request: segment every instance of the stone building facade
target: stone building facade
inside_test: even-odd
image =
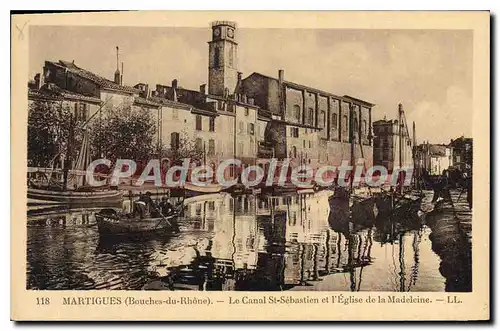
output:
[[[290,157],[290,155],[307,155],[305,162],[301,156],[297,162],[316,165],[325,164],[340,165],[343,159],[349,161],[353,158],[364,158],[366,167],[372,165],[372,135],[371,112],[374,104],[349,96],[339,96],[325,91],[284,80],[284,70],[278,70],[278,79],[255,72],[242,80],[242,91],[254,100],[259,107],[269,110],[274,120],[286,126],[286,137],[284,150],[277,157]],[[354,151],[355,155],[351,156],[351,142],[355,145]]]
[[[374,136],[374,150],[373,155],[374,161],[374,165],[378,165],[386,167],[390,173],[396,168],[413,168],[414,164],[413,157],[413,143],[408,130],[404,125],[404,123],[400,133],[400,127],[397,120],[385,120],[374,121],[373,126]]]

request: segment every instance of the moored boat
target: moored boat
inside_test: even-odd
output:
[[[36,201],[39,203],[58,203],[72,205],[108,205],[114,203],[119,203],[122,201],[123,195],[121,191],[117,190],[93,190],[88,191],[68,190],[53,190],[34,188],[28,188],[27,196],[30,201]]]
[[[113,209],[104,209],[95,214],[98,230],[100,235],[127,235],[144,234],[169,231],[175,231],[177,228],[177,222],[178,214],[177,212],[167,216],[161,217],[151,217],[141,218],[137,216],[133,216],[129,214],[125,215],[121,215]]]
[[[187,181],[184,185],[176,187],[169,188],[172,197],[173,196],[186,197],[190,197],[207,194],[212,194],[219,193],[223,191],[225,187],[223,185],[216,183],[206,183],[203,185],[197,185]]]

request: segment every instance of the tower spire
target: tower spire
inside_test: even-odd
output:
[[[114,82],[119,85],[121,85],[121,74],[119,68],[119,48],[120,47],[116,46],[116,70],[114,76]]]
[[[116,70],[119,71],[119,48],[120,47],[116,46]]]
[[[416,141],[416,130],[415,121],[413,121],[413,146],[416,146],[417,142]]]

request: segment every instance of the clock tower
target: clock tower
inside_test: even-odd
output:
[[[227,88],[228,95],[233,95],[237,84],[238,76],[238,64],[237,53],[238,45],[235,41],[235,34],[236,26],[235,22],[221,21],[212,22],[212,39],[209,43],[209,66],[208,89],[209,94],[220,96],[224,96]]]

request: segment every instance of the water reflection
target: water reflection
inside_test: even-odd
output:
[[[331,211],[328,201],[329,191],[314,193],[278,196],[236,196],[221,194],[191,198],[186,203],[183,217],[180,221],[180,233],[125,241],[101,239],[93,224],[92,211],[79,211],[83,221],[46,223],[43,217],[39,217],[39,225],[28,227],[28,288],[37,289],[142,289],[273,291],[277,290],[400,291],[444,291],[444,280],[439,271],[439,259],[430,249],[427,228],[402,228],[393,220],[378,219],[371,223],[341,231],[333,229]]]

